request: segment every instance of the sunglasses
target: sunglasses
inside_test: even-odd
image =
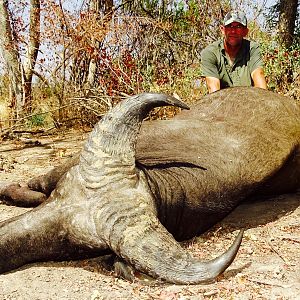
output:
[[[247,28],[246,27],[242,25],[234,25],[230,24],[224,27],[227,29],[236,29],[239,30]]]

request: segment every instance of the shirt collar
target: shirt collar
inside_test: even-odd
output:
[[[244,55],[245,51],[245,39],[243,39],[241,47],[237,55],[236,60],[237,61],[241,59]],[[226,57],[226,54],[224,46],[224,40],[223,38],[219,40],[219,45],[221,52],[224,57]]]

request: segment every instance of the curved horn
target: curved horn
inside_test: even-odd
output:
[[[88,143],[92,143],[96,140],[100,141],[98,144],[107,153],[119,155],[129,155],[135,151],[135,146],[138,132],[142,122],[152,108],[163,106],[176,106],[185,109],[190,109],[187,105],[181,101],[171,96],[164,94],[148,93],[145,93],[130,97],[121,102],[105,115],[102,121],[99,122],[95,127],[89,139]]]
[[[232,246],[223,255],[209,262],[200,262],[189,255],[163,226],[158,220],[154,201],[148,187],[143,172],[135,169],[135,148],[137,136],[142,120],[153,107],[161,105],[174,105],[184,108],[188,107],[175,98],[161,94],[142,94],[130,98],[116,106],[111,113],[107,114],[103,120],[99,122],[91,134],[81,155],[81,161],[79,165],[80,174],[88,187],[92,188],[96,192],[93,197],[93,217],[97,234],[114,252],[131,264],[137,269],[150,275],[164,279],[170,282],[186,284],[205,282],[214,278],[224,271],[231,263],[235,257],[240,245],[243,233],[239,234]]]
[[[163,279],[169,282],[180,284],[191,284],[202,283],[210,281],[219,275],[232,263],[238,251],[243,235],[243,229],[239,234],[229,249],[219,257],[210,261],[204,262],[198,260],[192,257],[174,238],[163,226],[156,216],[155,208],[149,192],[145,192],[147,187],[142,186],[144,182],[140,181],[140,184],[136,190],[131,189],[125,190],[124,194],[119,193],[114,195],[114,198],[104,198],[96,209],[94,219],[98,233],[101,237],[114,252],[132,265],[138,270],[154,277]]]
[[[79,166],[81,175],[87,183],[87,186],[91,188],[98,188],[104,184],[103,177],[108,178],[110,182],[113,180],[117,181],[121,176],[125,176],[131,180],[135,184],[137,179],[135,169],[135,150],[138,133],[142,122],[151,109],[160,106],[168,106],[166,105],[176,106],[185,109],[190,109],[187,105],[181,101],[171,96],[164,94],[148,93],[145,93],[130,97],[121,102],[105,115],[105,116],[94,128],[89,137],[81,154]],[[116,174],[120,175],[114,178]]]
[[[227,267],[232,263],[237,253],[241,243],[243,234],[243,230],[241,230],[233,243],[228,250],[218,257],[212,260],[204,262],[198,260],[194,258],[176,242],[172,235],[165,230],[157,221],[153,220],[151,225],[141,227],[144,231],[140,232],[141,223],[136,223],[134,227],[121,228],[124,232],[121,239],[112,247],[115,252],[118,251],[118,255],[131,264],[137,269],[156,278],[160,278],[169,282],[180,284],[190,284],[205,283],[211,281],[224,272]],[[134,234],[133,228],[140,234]],[[109,240],[113,240],[111,236]]]
[[[145,181],[142,179],[136,189],[130,188],[121,191],[103,199],[99,202],[95,208],[94,220],[96,227],[97,233],[114,252],[128,262],[138,270],[154,277],[163,279],[169,282],[180,284],[192,284],[209,282],[215,278],[225,270],[233,261],[241,244],[243,233],[242,229],[231,246],[227,251],[217,258],[207,262],[203,262],[194,258],[184,249],[181,246],[159,221],[156,215],[155,205]],[[144,177],[143,173],[139,173],[141,177]]]

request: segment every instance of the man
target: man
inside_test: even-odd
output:
[[[209,93],[211,93],[224,88],[234,86],[253,86],[266,89],[267,87],[263,69],[263,62],[260,52],[259,45],[255,42],[245,39],[248,33],[247,23],[247,19],[244,13],[235,11],[231,11],[225,17],[223,23],[220,27],[223,37],[223,38],[206,47],[201,53],[201,62],[202,74],[205,78]]]

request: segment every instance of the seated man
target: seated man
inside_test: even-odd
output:
[[[263,62],[260,52],[259,45],[255,42],[245,39],[248,33],[247,23],[247,19],[244,13],[234,11],[228,13],[225,17],[223,23],[220,27],[223,37],[223,38],[206,47],[201,53],[201,64],[202,74],[205,78],[209,93],[228,87],[235,86],[253,86],[266,89],[267,86],[263,70]]]

